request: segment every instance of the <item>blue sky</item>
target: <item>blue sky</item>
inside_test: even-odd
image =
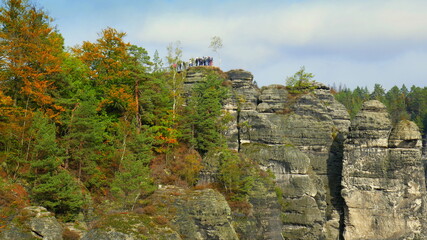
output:
[[[166,46],[172,42],[181,41],[185,59],[200,56],[212,56],[218,60],[218,56],[208,48],[212,35],[222,37],[224,46],[220,51],[222,61],[221,66],[223,70],[244,69],[253,73],[258,85],[284,84],[286,78],[305,66],[307,71],[314,73],[316,80],[328,85],[341,84],[351,88],[358,86],[368,86],[371,90],[376,82],[388,89],[395,85],[420,86],[427,86],[427,0],[317,0],[313,1],[245,0],[220,0],[216,1],[188,0],[35,0],[36,4],[43,8],[55,19],[54,23],[63,35],[67,46],[73,46],[84,41],[95,41],[100,31],[107,27],[113,27],[128,34],[125,40],[148,49],[151,56],[157,49],[161,56],[166,56]]]

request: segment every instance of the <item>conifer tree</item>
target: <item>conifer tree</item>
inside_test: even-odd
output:
[[[400,120],[407,120],[410,118],[408,112],[407,114],[406,98],[405,94],[396,86],[395,86],[389,90],[385,95],[385,99],[384,101],[386,105],[391,118],[393,124],[397,124]]]
[[[67,160],[69,167],[75,171],[77,178],[84,182],[86,186],[91,190],[99,190],[108,186],[106,179],[107,172],[112,171],[111,166],[112,162],[110,160],[113,149],[109,143],[110,137],[106,129],[110,123],[110,119],[106,116],[98,112],[97,107],[100,101],[95,98],[94,90],[80,91],[80,102],[76,105],[70,118],[67,122],[67,133],[62,140],[66,141],[65,147],[67,154]]]
[[[116,171],[111,186],[111,191],[118,201],[128,208],[133,209],[138,198],[142,195],[146,195],[150,193],[154,190],[153,180],[151,179],[149,166],[152,156],[150,142],[152,141],[146,132],[139,133],[133,129],[132,125],[124,122],[126,120],[123,120],[116,125],[117,134],[121,137],[117,139],[125,138],[125,142],[118,142],[117,146],[121,147],[119,151],[120,155],[118,171]]]
[[[30,170],[28,178],[32,184],[32,188],[30,194],[31,199],[36,203],[41,205],[65,218],[65,220],[71,220],[80,210],[83,204],[83,197],[82,193],[74,179],[65,169],[61,168],[63,157],[63,153],[56,142],[56,131],[53,123],[49,123],[49,119],[42,115],[39,111],[35,116],[30,131],[32,138],[29,154]]]
[[[213,73],[207,75],[205,80],[193,87],[187,110],[187,131],[190,131],[189,136],[189,141],[195,149],[204,154],[214,147],[222,146],[225,142],[221,134],[222,126],[221,118],[222,112],[222,102],[227,96],[228,90],[222,85],[223,79]]]

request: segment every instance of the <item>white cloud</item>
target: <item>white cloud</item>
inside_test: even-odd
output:
[[[280,48],[306,47],[322,49],[329,51],[352,51],[352,48],[360,48],[365,46],[371,52],[370,46],[374,45],[394,47],[408,42],[412,44],[423,44],[427,39],[427,2],[417,1],[320,1],[289,5],[284,4],[277,6],[272,4],[269,10],[258,11],[257,6],[233,14],[233,10],[228,10],[228,18],[213,12],[207,15],[198,14],[192,9],[176,14],[166,13],[147,16],[139,34],[141,39],[155,42],[170,42],[176,39],[182,40],[183,43],[199,47],[211,36],[218,35],[226,39],[225,43],[233,47],[244,49],[262,45],[273,49]]]
[[[246,68],[254,73],[260,84],[283,82],[284,78],[296,71],[303,65],[316,74],[320,81],[365,83],[360,79],[367,79],[366,85],[378,82],[396,81],[406,79],[405,74],[410,72],[411,79],[425,79],[426,75],[421,67],[414,68],[427,62],[427,0],[377,0],[361,1],[354,0],[260,1],[250,0],[201,2],[192,0],[174,1],[131,1],[126,5],[119,1],[105,0],[106,5],[99,9],[106,12],[97,14],[96,20],[91,13],[81,16],[85,9],[76,12],[81,20],[68,20],[69,30],[63,36],[72,36],[73,41],[88,35],[88,32],[98,32],[104,27],[110,25],[128,33],[128,38],[132,43],[140,44],[148,49],[158,49],[162,54],[167,44],[178,40],[182,41],[185,57],[212,54],[208,48],[211,37],[217,35],[223,39],[225,47],[221,50],[224,68]],[[89,3],[77,0],[82,7]],[[50,2],[54,4],[53,0],[39,0]],[[66,7],[65,0],[61,3]]]

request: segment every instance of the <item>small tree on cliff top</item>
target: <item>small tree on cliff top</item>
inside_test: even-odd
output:
[[[290,77],[287,77],[286,81],[286,85],[288,89],[291,93],[300,93],[305,92],[308,90],[312,90],[312,86],[314,75],[305,71],[305,67],[304,66],[300,68],[300,70]]]
[[[219,51],[223,46],[222,40],[221,38],[217,36],[214,36],[211,38],[211,42],[209,48],[210,48],[215,52],[218,54],[219,62],[219,68],[221,65],[221,59]]]

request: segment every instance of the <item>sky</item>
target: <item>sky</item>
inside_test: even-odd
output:
[[[145,48],[152,56],[157,49],[161,57],[167,55],[166,46],[180,40],[183,53],[183,60],[201,56],[214,56],[214,64],[225,71],[233,69],[243,69],[251,72],[259,86],[274,84],[285,84],[287,77],[292,75],[302,67],[315,75],[315,80],[330,86],[345,86],[351,88],[358,86],[373,88],[374,84],[379,83],[387,90],[394,86],[427,86],[427,1],[422,0],[220,0],[35,0],[31,2],[41,7],[54,19],[53,23],[64,37],[66,46],[74,46],[85,41],[95,42],[101,31],[109,26],[127,34],[125,41]],[[224,46],[215,54],[209,47],[212,36],[221,37]]]

